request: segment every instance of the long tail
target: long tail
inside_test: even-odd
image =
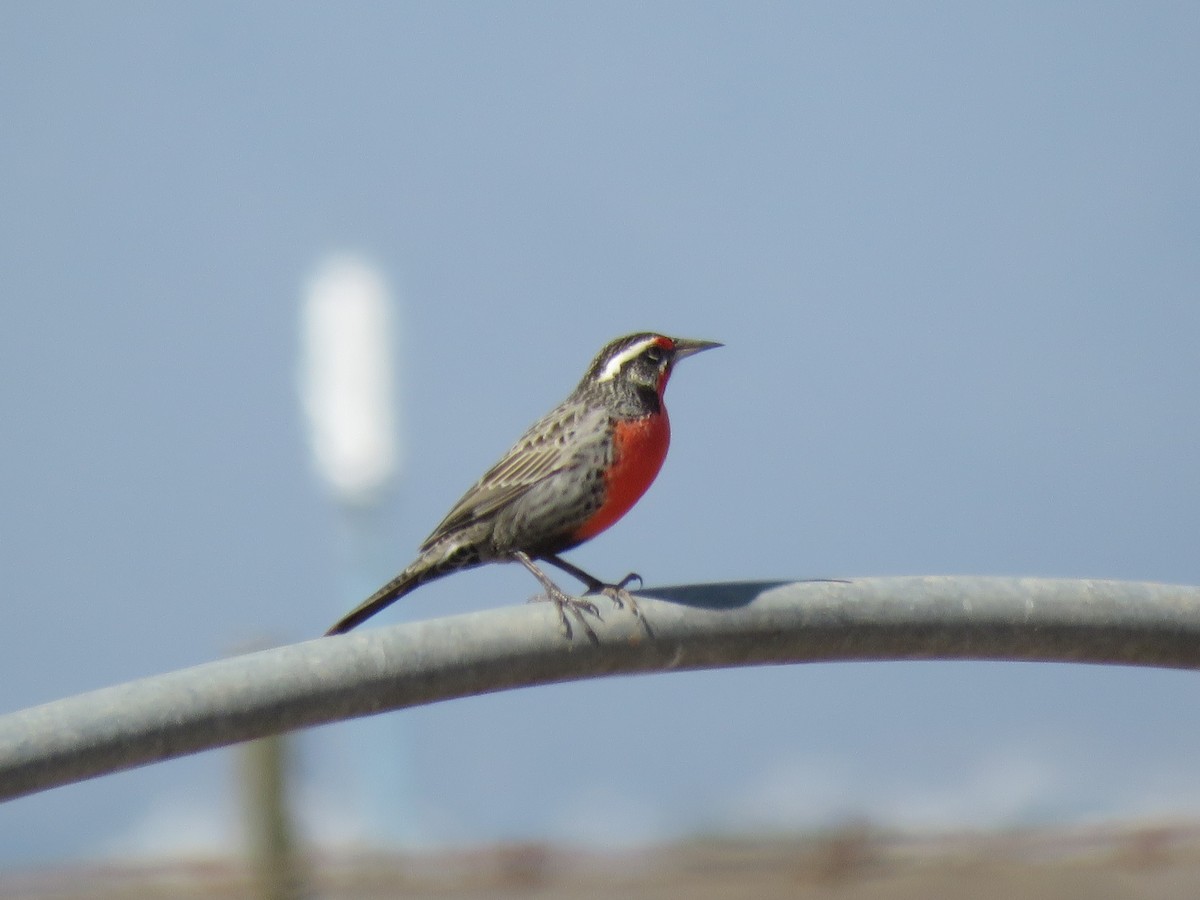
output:
[[[479,555],[470,544],[463,544],[459,535],[453,535],[425,548],[415,561],[338,621],[326,632],[326,636],[345,633],[381,611],[421,585],[463,568],[468,568],[480,563]]]
[[[414,564],[381,587],[373,594],[329,628],[325,634],[327,636],[345,633],[381,611],[429,579],[431,572],[413,572]]]

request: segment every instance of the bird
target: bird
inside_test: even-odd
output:
[[[645,620],[627,587],[642,578],[633,572],[617,583],[605,583],[560,556],[610,527],[634,506],[655,479],[666,456],[671,432],[663,395],[676,362],[697,353],[722,346],[719,342],[669,337],[655,332],[639,332],[611,340],[595,357],[581,380],[565,400],[528,428],[513,446],[466,492],[420,546],[416,560],[328,629],[327,636],[345,633],[425,583],[457,571],[495,562],[518,562],[536,578],[546,594],[534,598],[555,603],[565,637],[572,637],[569,611],[594,643],[598,640],[583,613],[601,619],[598,608],[585,596],[606,595],[618,609],[626,606],[645,625]],[[580,581],[586,589],[584,598],[569,596],[536,563],[547,562]]]

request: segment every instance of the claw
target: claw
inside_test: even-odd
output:
[[[639,589],[645,585],[641,575],[635,572],[630,572],[615,586],[620,589],[626,589],[631,582],[636,581]]]
[[[607,597],[618,610],[627,608],[638,620],[649,635],[653,638],[653,632],[641,609],[633,595],[628,589],[629,585],[636,581],[640,589],[644,581],[638,573],[634,572],[628,574],[616,584],[608,584],[589,577],[584,573],[579,573],[581,580],[588,578],[585,582],[587,589],[584,596],[598,594]]]
[[[614,595],[619,594],[627,597],[629,593],[627,589],[632,582],[637,581],[639,589],[643,586],[644,582],[641,576],[635,572],[631,572],[615,584],[609,584],[596,580],[587,582],[587,588],[584,595],[601,594],[613,600],[620,609],[624,604]]]
[[[644,621],[644,617],[633,595],[624,587],[625,581],[617,585],[605,585],[600,589],[600,593],[609,598],[617,609],[623,609],[627,606],[630,612],[639,619]]]
[[[611,584],[603,582],[578,567],[555,555],[545,554],[541,558],[566,572],[583,583],[586,588],[584,595],[602,594],[610,599],[616,608],[621,609],[628,607],[642,625],[648,635],[653,638],[653,632],[628,588],[633,582],[637,582],[638,588],[642,586],[643,580],[637,572],[628,573],[619,583]],[[533,571],[532,564],[518,555],[517,558]],[[542,579],[546,578],[537,570],[534,574]]]
[[[567,611],[577,620],[592,644],[599,645],[599,639],[585,617],[585,613],[603,621],[599,608],[590,601],[570,596],[558,589],[533,597],[527,602],[553,602],[560,617],[560,624],[563,635],[569,640],[573,638],[573,631]]]
[[[567,595],[537,567],[525,552],[519,550],[513,554],[513,558],[524,566],[542,585],[547,593],[531,598],[531,601],[548,601],[554,603],[559,614],[562,630],[567,640],[573,637],[573,630],[567,615],[567,609],[574,616],[593,644],[599,645],[599,639],[585,618],[584,613],[594,616],[598,620],[603,621],[598,607],[590,601],[573,597]]]

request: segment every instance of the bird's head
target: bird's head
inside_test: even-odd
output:
[[[627,386],[639,392],[653,392],[660,400],[674,365],[683,358],[705,350],[723,346],[717,342],[670,337],[650,332],[642,332],[615,339],[605,346],[593,361],[583,382],[594,385],[615,384]]]

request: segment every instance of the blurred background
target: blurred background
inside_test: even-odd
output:
[[[1200,272],[1200,8],[1193,4],[868,4],[10,3],[0,4],[0,576],[0,711],[216,659],[252,645],[308,640],[401,566],[465,488],[537,417],[566,395],[608,338],[647,328],[728,345],[680,366],[670,388],[673,452],[652,491],[620,525],[571,556],[604,578],[637,569],[650,585],[714,580],[935,573],[1060,576],[1198,583]],[[1077,666],[913,663],[813,665],[601,680],[469,699],[311,732],[295,740],[292,806],[302,840],[326,851],[547,840],[617,849],[714,834],[782,834],[859,822],[916,833],[1200,816],[1198,687],[1194,674]],[[235,852],[243,829],[235,754],[225,750],[68,787],[0,806],[0,867]],[[332,270],[370,296],[383,421],[356,501],[314,459],[313,424],[303,405],[311,356],[305,310]],[[525,601],[537,585],[518,567],[489,567],[423,587],[369,627]]]

